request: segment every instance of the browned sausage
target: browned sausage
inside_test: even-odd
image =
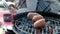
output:
[[[39,15],[38,13],[34,13],[30,12],[31,13],[28,13],[27,17],[31,19],[34,17],[32,16]]]
[[[33,15],[32,21],[36,21],[40,19],[43,19],[43,16],[39,15],[35,15],[34,17]]]
[[[41,19],[39,20],[34,23],[34,27],[37,28],[41,28],[45,26],[45,19]]]

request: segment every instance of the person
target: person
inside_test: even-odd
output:
[[[47,1],[42,0],[19,0],[18,4],[17,2],[16,5],[16,6],[18,9],[16,13],[18,14],[24,12],[35,11],[36,11],[37,5],[38,7],[39,6],[38,10],[39,11],[43,10],[42,11],[48,6],[49,3],[45,2]],[[38,1],[39,1],[39,4],[39,5],[38,5]],[[46,3],[47,5],[45,5]],[[41,1],[42,1],[43,2],[41,2]],[[41,3],[41,6],[40,4]],[[42,4],[43,4],[43,5],[42,6]]]
[[[33,11],[37,8],[36,7],[37,0],[32,0],[34,1],[30,0],[18,0],[20,1],[16,2],[16,4],[15,4],[18,9],[16,12],[18,14],[24,12]],[[33,5],[33,3],[34,3],[34,4]]]
[[[58,14],[60,14],[59,12],[60,10],[60,5],[58,0],[52,0],[48,2],[52,3],[51,4],[50,7],[51,8],[51,12]]]

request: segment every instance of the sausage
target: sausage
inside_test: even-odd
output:
[[[34,17],[32,16],[39,15],[38,13],[34,13],[30,12],[31,13],[28,13],[27,17],[31,19]]]
[[[35,15],[34,17],[33,15],[32,21],[36,21],[40,19],[43,19],[43,16],[39,15]]]
[[[45,26],[45,19],[41,19],[37,21],[34,23],[34,28],[41,28]]]

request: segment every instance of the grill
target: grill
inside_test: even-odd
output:
[[[53,34],[59,34],[60,33],[59,29],[60,31],[59,25],[60,27],[60,18],[57,18],[57,15],[55,18],[54,15],[53,16],[51,15],[50,17],[49,13],[45,14],[40,13],[42,12],[36,12],[39,13],[44,16],[45,20],[46,18],[46,23],[44,28],[38,29],[42,31],[40,32],[41,31],[36,32],[36,30],[33,26],[33,21],[31,19],[27,18],[27,14],[28,12],[25,13],[22,13],[15,16],[15,20],[14,29],[15,33],[22,34],[38,34],[36,33],[40,34],[44,33],[45,34],[50,34],[49,30],[49,26],[52,26],[53,30]],[[24,14],[24,15],[23,16],[23,14]],[[47,16],[46,17],[46,15],[47,15]],[[58,15],[58,17],[59,17],[59,16]]]

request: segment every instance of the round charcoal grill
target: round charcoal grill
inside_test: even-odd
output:
[[[35,28],[33,27],[33,21],[27,17],[28,12],[25,12],[25,13],[20,13],[20,14],[18,14],[14,17],[15,19],[14,20],[15,20],[15,23],[13,28],[14,28],[14,31],[16,34],[36,34],[36,31]],[[38,12],[37,13],[42,14],[46,20],[46,26],[43,28],[41,30],[39,29],[40,31],[38,32],[38,34],[41,34],[41,32],[43,32],[44,34],[51,34],[49,33],[49,29],[48,28],[49,28],[49,26],[52,26],[53,29],[55,29],[56,26],[60,26],[60,18],[55,18],[59,16],[52,15],[50,13],[47,13],[47,14],[46,13]],[[54,33],[55,30],[53,30],[53,34],[58,33],[56,32]],[[42,30],[42,31],[41,30]],[[41,31],[41,32],[40,31]]]

